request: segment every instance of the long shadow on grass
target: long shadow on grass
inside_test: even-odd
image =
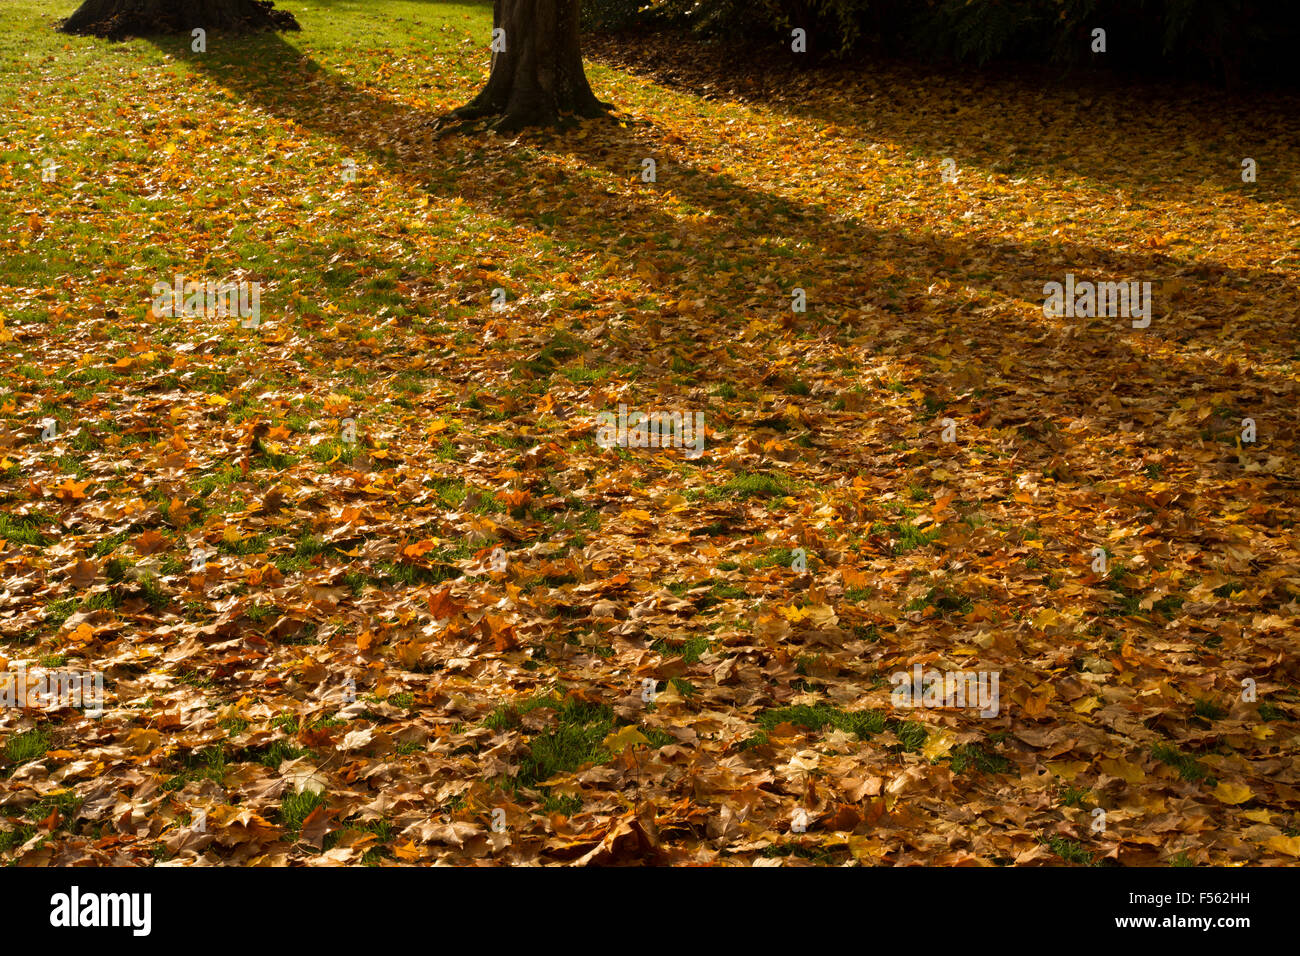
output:
[[[616,36],[596,35],[586,40],[587,53],[601,62],[682,90],[731,96],[792,118],[840,128],[853,138],[896,143],[932,158],[954,157],[959,166],[1062,182],[1078,178],[1106,190],[1117,188],[1168,195],[1191,184],[1206,184],[1223,192],[1300,211],[1300,95],[1278,92],[1233,95],[1191,84],[1173,85],[1130,81],[1065,83],[991,71],[896,63],[881,71],[837,67],[802,70],[785,51],[774,51],[765,63],[728,55],[720,47],[665,38],[630,44]],[[1241,160],[1251,156],[1269,173],[1252,186],[1241,183]],[[1208,164],[1190,166],[1189,143],[1204,157]]]
[[[642,156],[673,154],[662,132],[647,124],[627,130],[607,123],[564,134],[535,134],[527,139],[537,150],[570,154],[604,175],[555,175],[547,163],[528,164],[528,151],[486,148],[477,136],[431,137],[433,115],[347,83],[277,36],[264,34],[191,60],[197,71],[240,95],[249,105],[362,151],[397,178],[407,178],[437,199],[458,197],[503,219],[529,226],[581,251],[619,260],[633,253],[665,284],[687,275],[693,286],[661,290],[675,297],[704,295],[722,348],[754,314],[778,316],[791,286],[817,287],[816,310],[808,319],[881,334],[895,325],[894,344],[960,338],[956,366],[965,378],[932,373],[925,383],[940,404],[954,401],[974,383],[1003,379],[1006,385],[984,400],[990,424],[1066,416],[1087,419],[1093,433],[1116,434],[1135,411],[1164,422],[1181,399],[1197,391],[1234,395],[1258,417],[1289,421],[1296,390],[1246,352],[1232,352],[1222,343],[1227,317],[1279,311],[1289,299],[1290,274],[1262,269],[1237,269],[1154,252],[1119,251],[1082,242],[990,243],[874,227],[825,204],[791,199],[685,163],[665,162],[658,182],[698,213],[691,219],[670,215],[649,188],[644,197],[609,189],[609,175],[631,180]],[[1121,318],[1060,331],[1041,317],[1042,284],[1068,272],[1095,279],[1182,280],[1196,311],[1164,322],[1160,302],[1151,328],[1137,333]],[[757,297],[751,276],[765,274],[774,281]],[[857,264],[870,262],[876,283],[864,282]],[[1097,398],[1114,395],[1124,407],[1111,411]],[[1166,428],[1155,448],[1181,439]],[[701,372],[725,381],[725,366]],[[1025,307],[1010,315],[1002,296]],[[1004,362],[1007,344],[1017,351],[1010,366]]]

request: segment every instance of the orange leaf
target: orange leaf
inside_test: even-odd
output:
[[[407,558],[416,559],[422,557],[436,547],[437,543],[436,539],[427,539],[408,546],[403,549],[403,553]]]
[[[61,500],[68,501],[82,500],[86,498],[85,490],[93,479],[89,479],[82,482],[67,479],[55,487],[56,497]]]
[[[72,567],[69,578],[71,584],[78,589],[83,589],[93,583],[98,574],[100,564],[93,560],[78,560]]]
[[[460,605],[451,598],[451,588],[449,584],[428,598],[428,607],[435,619],[446,619],[454,616],[461,610]]]
[[[155,530],[151,529],[144,532],[132,541],[132,545],[141,556],[147,556],[170,549],[171,541],[164,535]]]

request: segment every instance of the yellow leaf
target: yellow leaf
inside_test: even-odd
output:
[[[1122,779],[1131,784],[1141,783],[1145,778],[1145,772],[1140,766],[1121,759],[1105,759],[1098,761],[1098,766],[1108,775]]]
[[[931,733],[922,749],[923,756],[932,761],[948,754],[954,746],[956,741],[951,735],[943,731]]]
[[[156,748],[161,739],[161,735],[158,731],[140,728],[132,731],[128,735],[126,741],[127,746],[136,754],[142,756],[147,754]]]
[[[422,850],[414,844],[413,840],[408,840],[407,843],[395,847],[394,852],[398,857],[408,862],[413,862],[421,858],[423,854]]]
[[[1040,630],[1059,625],[1062,621],[1061,615],[1049,608],[1045,608],[1037,613],[1033,619],[1033,623],[1034,627]]]
[[[602,742],[604,747],[613,753],[621,753],[629,747],[647,745],[651,742],[633,725],[629,725],[606,736]]]
[[[1254,797],[1254,792],[1246,785],[1224,781],[1219,783],[1213,792],[1216,799],[1225,804],[1235,805],[1247,802]]]
[[[1265,843],[1267,847],[1276,851],[1281,852],[1294,857],[1300,857],[1300,836],[1295,836],[1287,837],[1279,834],[1272,837]]]
[[[1069,781],[1082,772],[1087,770],[1089,765],[1087,761],[1047,761],[1045,765],[1049,771],[1064,780]]]

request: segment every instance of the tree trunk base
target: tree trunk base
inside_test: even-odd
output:
[[[84,0],[80,7],[58,27],[62,32],[118,40],[128,37],[172,33],[189,33],[195,28],[241,33],[265,30],[297,30],[301,27],[290,12],[275,9],[269,0],[184,0],[179,6],[172,0]]]
[[[490,75],[484,89],[469,103],[451,112],[443,119],[458,124],[494,116],[490,127],[501,133],[514,133],[526,127],[559,125],[566,116],[594,118],[607,115],[614,107],[597,99],[590,89],[582,64],[578,32],[579,0],[494,0],[494,50]]]
[[[511,105],[493,104],[486,89],[470,102],[449,112],[439,124],[466,124],[485,119],[490,119],[486,127],[502,134],[516,133],[528,127],[562,126],[570,118],[599,118],[607,116],[617,109],[613,104],[602,102],[592,95],[579,102],[545,101]]]

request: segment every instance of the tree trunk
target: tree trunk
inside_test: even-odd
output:
[[[491,70],[486,86],[472,102],[452,112],[451,118],[467,120],[488,116],[500,116],[493,126],[504,133],[528,126],[556,124],[563,113],[591,117],[603,115],[613,108],[595,98],[586,79],[581,56],[578,30],[580,0],[494,0],[494,47]]]
[[[266,29],[297,30],[299,25],[291,13],[274,9],[270,0],[83,0],[81,6],[59,26],[63,32],[117,39],[133,36],[167,33],[188,33],[195,29],[247,32]]]

